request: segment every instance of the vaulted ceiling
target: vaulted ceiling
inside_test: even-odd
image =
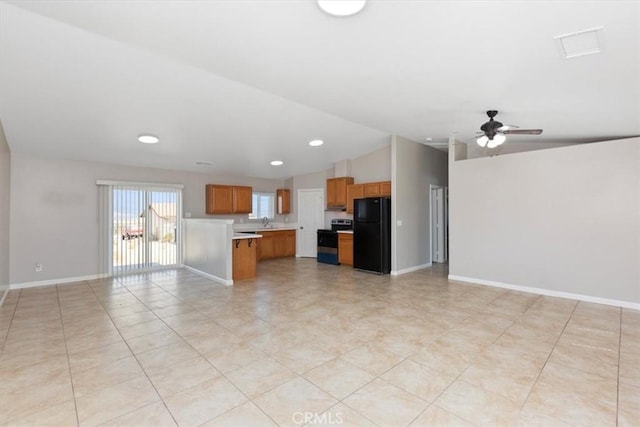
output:
[[[526,128],[544,128],[544,135],[510,137],[508,143],[592,141],[640,134],[640,2],[628,1],[370,1],[359,15],[339,19],[323,13],[313,1],[61,1],[41,1],[3,1],[0,5],[0,117],[12,151],[44,156],[197,171],[211,171],[272,178],[281,178],[325,169],[341,159],[356,157],[387,144],[392,133],[417,141],[445,142],[452,133],[462,140],[472,140],[488,109],[498,109],[500,121]],[[600,54],[564,59],[553,36],[602,26],[603,50]],[[160,144],[143,146],[135,138],[146,131],[159,135]],[[326,141],[322,147],[310,148],[307,142],[318,137]],[[272,167],[270,160],[284,160],[284,166]],[[195,162],[211,162],[212,166],[198,166]]]

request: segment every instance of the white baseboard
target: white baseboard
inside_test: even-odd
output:
[[[572,293],[557,291],[547,289],[508,284],[500,282],[454,275],[449,274],[447,279],[458,281],[495,287],[548,296],[570,299],[607,305],[632,309],[640,310],[640,303],[636,303],[618,300],[604,298]]]
[[[432,263],[426,263],[428,264],[424,264],[399,270],[393,270],[390,272],[391,276],[397,276],[415,271],[430,267],[432,266]]]
[[[3,305],[6,298],[9,292],[10,288],[8,288],[10,287],[6,288],[1,298],[0,299],[0,308]]]
[[[202,271],[186,265],[183,265],[183,268],[191,272],[199,275],[219,283],[229,286],[233,285],[233,280],[229,280],[223,279],[219,277]]]
[[[109,275],[105,274],[99,274],[93,275],[71,277],[39,281],[19,283],[11,284],[9,289],[20,289],[36,287],[57,285],[61,285],[74,282],[93,280],[109,277]]]

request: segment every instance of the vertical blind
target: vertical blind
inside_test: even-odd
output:
[[[181,190],[183,186],[102,181],[98,181],[100,234],[99,243],[101,274],[115,275],[175,267],[180,264],[181,212]]]

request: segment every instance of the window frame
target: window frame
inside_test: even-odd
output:
[[[247,216],[251,220],[262,220],[265,216],[257,216],[258,212],[262,211],[262,197],[268,197],[270,205],[268,215],[266,215],[269,220],[275,220],[275,208],[276,194],[273,192],[266,192],[254,191],[252,194],[252,212]]]

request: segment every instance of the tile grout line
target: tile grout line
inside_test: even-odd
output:
[[[129,290],[125,283],[121,283],[134,297],[157,317],[161,322],[175,333],[184,342],[217,371],[219,372],[221,376],[240,392],[247,400],[247,401],[252,403],[264,413],[264,411],[257,405],[253,401],[253,400],[240,389],[231,381],[227,378],[226,374],[217,368],[199,351],[184,337],[170,325],[165,322],[163,318],[158,317],[156,313],[134,294]],[[130,347],[128,342],[121,334],[119,328],[115,327],[129,349],[157,394],[174,421],[176,425],[180,426],[173,414],[168,407],[163,397],[158,391],[142,365],[138,360],[137,356]],[[211,419],[203,421],[204,423],[208,422],[246,403],[247,402],[242,402],[242,403],[231,408],[223,413],[217,415]],[[196,311],[211,320],[218,325],[229,331],[230,333],[234,333],[216,322],[215,320],[211,319],[203,313],[202,314],[197,308]],[[204,381],[193,385],[175,394],[181,393],[203,383]],[[153,286],[158,286],[151,279],[147,279],[155,285]],[[185,301],[176,296],[174,297],[185,303]],[[168,344],[164,346],[158,348],[166,347],[173,344]],[[268,418],[272,419],[269,415],[265,413]],[[176,276],[176,281],[180,278]],[[107,312],[108,316],[111,318],[110,314]],[[167,316],[171,318],[175,316]],[[183,362],[175,362],[177,364]],[[163,291],[165,290],[159,286]],[[173,294],[168,293],[173,296]],[[154,351],[154,349],[149,351]],[[273,420],[275,424],[275,420]]]
[[[58,311],[60,316],[60,320],[64,343],[68,369],[69,373],[69,378],[71,385],[73,399],[77,425],[80,426],[78,408],[76,395],[75,388],[73,380],[73,373],[72,373],[67,342],[61,305],[60,302],[60,297],[58,287],[56,284],[56,297],[58,305]],[[86,282],[86,283],[88,287],[88,282]]]
[[[122,334],[119,328],[115,324],[111,315],[92,287],[90,287],[95,296],[113,325],[129,350],[131,354],[154,390],[167,411],[178,427],[179,424],[167,406],[166,403],[158,391],[141,364],[127,341]],[[150,402],[149,404],[141,406],[123,414],[118,415],[101,423],[103,424],[118,418],[132,413],[155,402]],[[113,279],[117,281],[120,285],[125,287],[130,294],[139,301],[140,301],[120,280],[114,276]],[[119,383],[121,384],[129,380]]]
[[[579,300],[575,305],[563,327],[563,328],[550,351],[544,363],[530,389],[520,408],[521,413],[528,400],[540,377],[542,373],[546,367],[557,345],[565,331],[567,326],[569,323],[579,304]]]
[[[6,342],[9,336],[9,333],[13,324],[15,313],[17,310],[19,300],[22,294],[22,289],[21,289],[19,290],[18,291],[18,295],[16,299],[16,301],[12,308],[11,317],[8,324],[7,329],[4,340],[2,344],[1,350],[3,351],[6,345]],[[6,298],[5,300],[5,305],[6,303]]]

